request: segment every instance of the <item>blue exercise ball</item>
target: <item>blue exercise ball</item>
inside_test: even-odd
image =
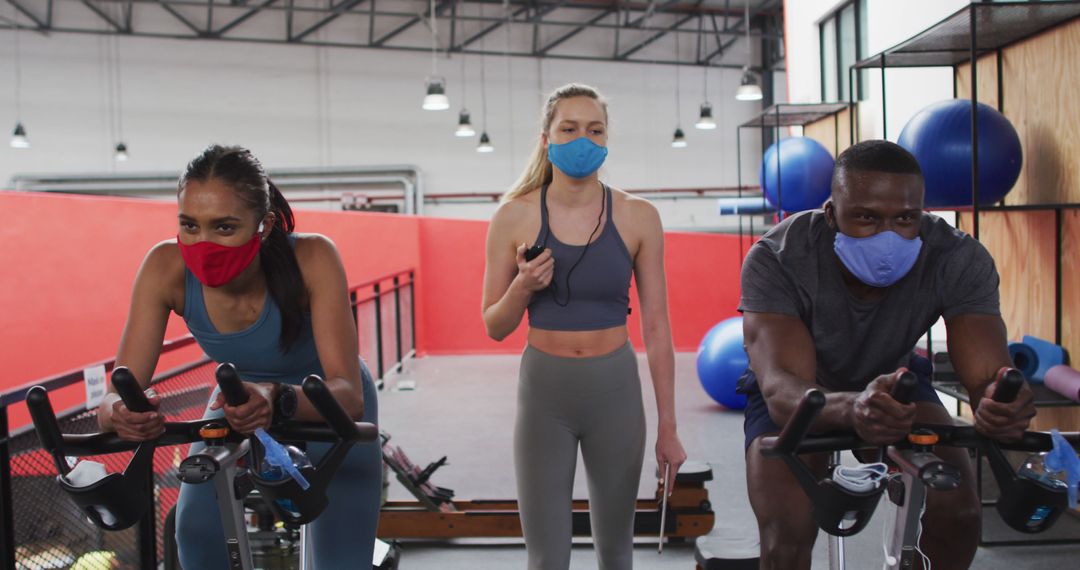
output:
[[[775,208],[782,208],[786,212],[795,212],[818,208],[827,200],[830,194],[834,161],[827,149],[815,140],[807,137],[790,137],[773,144],[765,152],[760,173],[760,179],[768,202]]]
[[[954,99],[935,103],[921,110],[905,125],[897,143],[913,154],[919,162],[925,181],[925,206],[930,207],[972,206],[972,189],[971,100]],[[1003,199],[1013,187],[1019,176],[1022,165],[1022,149],[1019,136],[1008,119],[991,106],[978,103],[978,137],[979,205],[990,205]]]
[[[698,349],[696,365],[699,379],[703,388],[712,399],[727,408],[738,410],[745,408],[747,400],[746,396],[735,392],[737,382],[749,365],[749,360],[743,346],[743,317],[733,317],[720,322],[709,330],[704,337]]]

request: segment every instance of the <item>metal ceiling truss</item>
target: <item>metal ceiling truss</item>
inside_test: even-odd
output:
[[[751,2],[751,36],[765,43],[782,43],[782,0],[744,0],[732,5],[731,0],[654,0],[650,1],[586,0],[440,0],[435,2],[439,54],[456,53],[622,62],[626,61],[736,68],[742,68],[747,62],[724,58],[729,48],[744,35],[743,1]],[[431,23],[430,2],[416,0],[2,0],[19,12],[0,15],[0,29],[20,28],[44,34],[61,33],[100,34],[158,38],[210,40],[431,52]],[[692,37],[696,50],[660,57],[647,55],[645,48],[674,33]],[[508,49],[505,41],[480,42],[510,22],[517,40]],[[597,50],[602,41],[574,43],[570,40],[587,31],[606,37],[615,49]],[[522,29],[532,37],[522,42]],[[348,19],[351,25],[335,29]],[[257,18],[263,23],[257,26],[250,21]]]

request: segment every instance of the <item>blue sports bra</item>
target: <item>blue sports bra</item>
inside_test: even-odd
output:
[[[207,312],[201,283],[189,270],[185,269],[185,297],[183,317],[190,331],[203,351],[213,360],[219,363],[228,362],[234,364],[242,380],[260,382],[283,382],[291,384],[299,384],[310,374],[324,375],[315,345],[310,312],[305,313],[300,334],[288,352],[282,352],[279,344],[281,328],[281,312],[271,295],[267,293],[261,314],[256,322],[246,329],[231,333],[221,333],[214,327]],[[295,238],[290,235],[290,240],[295,247]]]

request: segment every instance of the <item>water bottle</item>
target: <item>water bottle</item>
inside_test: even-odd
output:
[[[264,454],[259,467],[259,477],[268,481],[276,481],[288,478],[290,475],[285,469],[271,462]],[[283,445],[287,452],[291,463],[298,470],[312,466],[311,462],[304,452],[292,445]]]
[[[1063,472],[1050,471],[1046,468],[1045,461],[1046,453],[1035,453],[1028,456],[1024,463],[1018,471],[1018,476],[1033,480],[1051,489],[1066,489],[1068,484],[1064,481],[1065,475]]]
[[[1058,489],[1067,489],[1068,485],[1064,480],[1065,473],[1052,471],[1046,469],[1045,460],[1046,453],[1035,453],[1029,455],[1017,473],[1019,477],[1033,480],[1042,486],[1053,490]],[[1054,509],[1049,505],[1037,505],[1029,516],[1027,526],[1031,528],[1038,528],[1046,517],[1050,515]]]
[[[264,453],[258,469],[259,477],[266,481],[279,481],[290,477],[294,479],[302,489],[306,490],[311,486],[299,470],[313,465],[304,452],[292,445],[282,445],[261,429],[257,429],[256,436],[264,446]],[[280,508],[294,515],[299,515],[299,510],[290,499],[279,499],[274,500]]]

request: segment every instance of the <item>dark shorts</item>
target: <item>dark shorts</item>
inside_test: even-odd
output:
[[[744,451],[749,448],[754,439],[767,433],[778,432],[782,429],[772,420],[754,374],[751,370],[747,369],[743,376],[739,379],[737,393],[747,394],[747,405],[744,412]],[[919,381],[913,398],[913,402],[930,402],[943,405],[931,384],[932,369],[930,361],[920,356],[914,356],[909,363],[909,369],[916,374]]]

